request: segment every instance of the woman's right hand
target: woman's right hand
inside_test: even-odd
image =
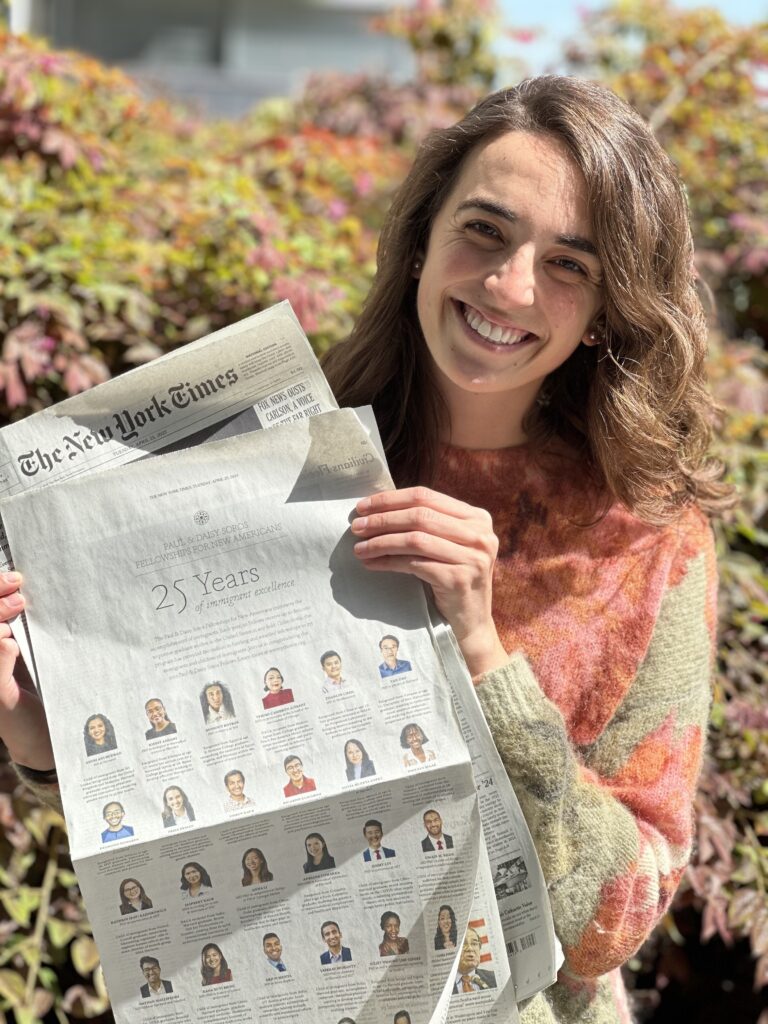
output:
[[[0,738],[5,744],[13,761],[22,766],[41,771],[51,770],[55,763],[46,719],[41,700],[30,683],[22,678],[22,672],[14,673],[20,649],[12,636],[8,621],[13,619],[24,609],[24,599],[20,592],[21,576],[17,572],[0,573]],[[23,669],[21,661],[18,666]]]

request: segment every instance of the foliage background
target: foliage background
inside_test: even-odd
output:
[[[489,43],[500,30],[490,0],[422,0],[376,26],[409,40],[418,57],[418,80],[402,86],[364,76],[316,78],[298,100],[263,103],[239,122],[204,122],[166,102],[148,101],[125,75],[79,55],[51,51],[41,40],[0,37],[0,420],[15,420],[229,322],[288,297],[319,354],[347,334],[373,275],[377,228],[418,141],[430,127],[454,120],[494,81],[498,69]],[[646,116],[687,180],[701,276],[715,295],[719,318],[711,337],[710,380],[725,410],[717,445],[741,494],[740,506],[717,525],[721,577],[720,636],[709,753],[697,803],[698,849],[674,909],[626,970],[642,1021],[723,1021],[768,1024],[768,717],[765,698],[768,681],[768,502],[766,480],[768,425],[768,109],[764,87],[768,56],[768,26],[735,29],[712,10],[677,11],[663,0],[609,5],[586,17],[582,38],[567,53],[573,72],[602,80],[626,97]],[[8,765],[0,768],[0,1022],[112,1020],[96,953],[71,869],[60,818],[25,795]]]

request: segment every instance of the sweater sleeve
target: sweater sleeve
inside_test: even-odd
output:
[[[669,904],[689,860],[692,838],[692,803],[701,762],[710,701],[712,603],[716,584],[712,550],[699,552],[687,562],[683,577],[667,588],[646,654],[636,675],[608,725],[589,747],[574,747],[559,709],[544,695],[522,653],[514,655],[506,666],[484,676],[478,687],[478,695],[494,739],[533,835],[549,890],[556,930],[565,950],[567,970],[583,977],[595,977],[625,962],[649,934]]]

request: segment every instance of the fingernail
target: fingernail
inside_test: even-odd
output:
[[[354,544],[354,550],[356,554],[363,554],[367,549],[368,545],[368,541],[362,541]]]
[[[356,506],[357,512],[363,515],[369,511],[371,506],[371,502],[370,498],[366,497],[361,499],[357,502]]]
[[[22,577],[20,573],[14,571],[10,571],[2,574],[2,579],[4,583],[13,584],[19,583]]]
[[[4,599],[9,607],[21,607],[24,603],[24,599],[21,595],[17,593],[12,593],[14,594],[7,595]]]
[[[366,528],[367,524],[367,517],[363,516],[352,521],[351,527],[353,531],[360,532]]]

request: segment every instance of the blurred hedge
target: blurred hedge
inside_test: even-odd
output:
[[[126,76],[78,55],[53,52],[36,39],[0,38],[0,419],[15,419],[283,298],[289,298],[318,352],[347,335],[373,274],[376,230],[417,142],[429,127],[454,120],[486,88],[495,68],[488,46],[494,21],[490,2],[447,1],[396,13],[379,26],[410,40],[419,56],[419,81],[399,86],[364,76],[315,78],[298,102],[270,102],[238,122],[204,123],[165,102],[148,102]],[[755,958],[755,985],[768,980],[768,739],[766,629],[768,622],[766,444],[768,437],[767,284],[768,192],[764,180],[768,126],[758,70],[766,60],[765,32],[733,29],[711,12],[677,12],[660,0],[609,7],[590,15],[584,40],[569,51],[576,70],[606,80],[648,116],[687,178],[701,271],[717,294],[726,329],[712,332],[711,382],[726,411],[717,443],[742,494],[741,506],[717,526],[721,576],[720,639],[710,750],[697,803],[698,846],[686,886],[660,932],[631,965],[630,983],[645,987],[645,1020],[669,988],[670,949],[683,953],[684,934],[696,929],[729,945],[740,939]],[[60,820],[28,799],[5,767],[0,778],[0,938],[0,1021],[111,1020],[95,951],[68,858]]]

